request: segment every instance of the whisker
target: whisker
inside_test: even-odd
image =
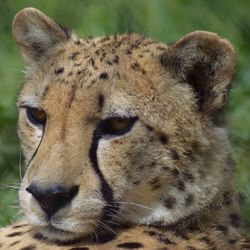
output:
[[[22,173],[22,153],[20,148],[19,153],[19,176],[21,182],[23,178]]]
[[[19,185],[21,184],[11,185],[5,184],[1,184],[2,188],[1,186],[0,189],[8,189],[6,188],[15,189],[19,189]]]
[[[121,228],[121,225],[113,221],[109,220],[104,220],[102,221],[109,223],[107,224],[112,224],[120,228]]]
[[[112,227],[110,227],[101,221],[99,220],[97,220],[98,225],[108,230],[114,234],[117,235],[117,233],[110,228]]]
[[[153,210],[153,208],[143,205],[137,203],[129,202],[116,202],[120,204],[125,204],[137,206],[141,208],[150,209],[148,210]]]
[[[99,240],[98,236],[94,230],[91,234],[91,242],[96,241],[97,241],[98,244]],[[99,228],[98,224],[97,224],[92,220],[89,221],[95,225],[97,229]]]

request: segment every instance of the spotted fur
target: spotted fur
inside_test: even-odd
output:
[[[178,249],[192,250],[227,249],[250,249],[249,241],[243,239],[243,225],[238,204],[238,197],[234,187],[234,168],[230,154],[230,147],[225,129],[217,124],[217,117],[225,105],[234,73],[235,59],[235,51],[229,42],[213,33],[198,31],[188,34],[171,46],[134,33],[93,38],[83,40],[60,26],[41,12],[30,7],[17,13],[13,23],[13,35],[22,52],[26,65],[25,82],[18,99],[19,115],[19,132],[27,167],[19,192],[20,205],[25,216],[25,221],[0,230],[0,249],[32,250],[37,249],[69,249],[73,250],[100,249]],[[72,200],[49,216],[34,196],[26,188],[33,184],[44,190],[56,185],[65,188],[77,187]],[[102,122],[112,117],[133,118],[133,125],[126,133],[107,136],[101,134]],[[36,126],[28,120],[26,111],[29,106],[44,110],[48,116],[44,126]]]

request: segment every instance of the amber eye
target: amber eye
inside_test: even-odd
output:
[[[43,110],[36,108],[28,107],[26,108],[27,116],[30,122],[36,125],[44,125],[46,121],[46,114]]]
[[[100,134],[105,135],[121,135],[127,133],[133,126],[138,118],[137,117],[125,118],[117,117],[113,117],[102,121],[99,125],[98,128]]]

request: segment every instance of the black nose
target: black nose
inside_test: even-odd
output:
[[[26,188],[27,192],[31,193],[36,200],[37,200],[40,205],[40,206],[47,214],[49,216],[53,215],[54,213],[67,204],[75,197],[78,192],[79,187],[77,186],[72,186],[74,187],[68,189],[62,186],[58,185],[52,186],[54,187],[44,189],[33,183],[28,187]]]

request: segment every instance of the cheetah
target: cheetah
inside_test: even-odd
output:
[[[229,249],[250,249],[250,242],[244,235],[244,223],[240,216],[239,197],[234,187],[234,164],[228,139],[221,117],[234,75],[236,57],[234,48],[228,41],[213,33],[202,31],[191,32],[170,46],[135,33],[80,39],[72,32],[64,28],[40,11],[33,8],[25,8],[16,15],[13,22],[13,35],[22,53],[26,67],[24,83],[17,102],[19,113],[18,130],[26,165],[26,172],[19,190],[19,203],[24,216],[23,220],[0,230],[0,249],[36,250],[41,249],[93,250],[98,249],[218,250]]]

